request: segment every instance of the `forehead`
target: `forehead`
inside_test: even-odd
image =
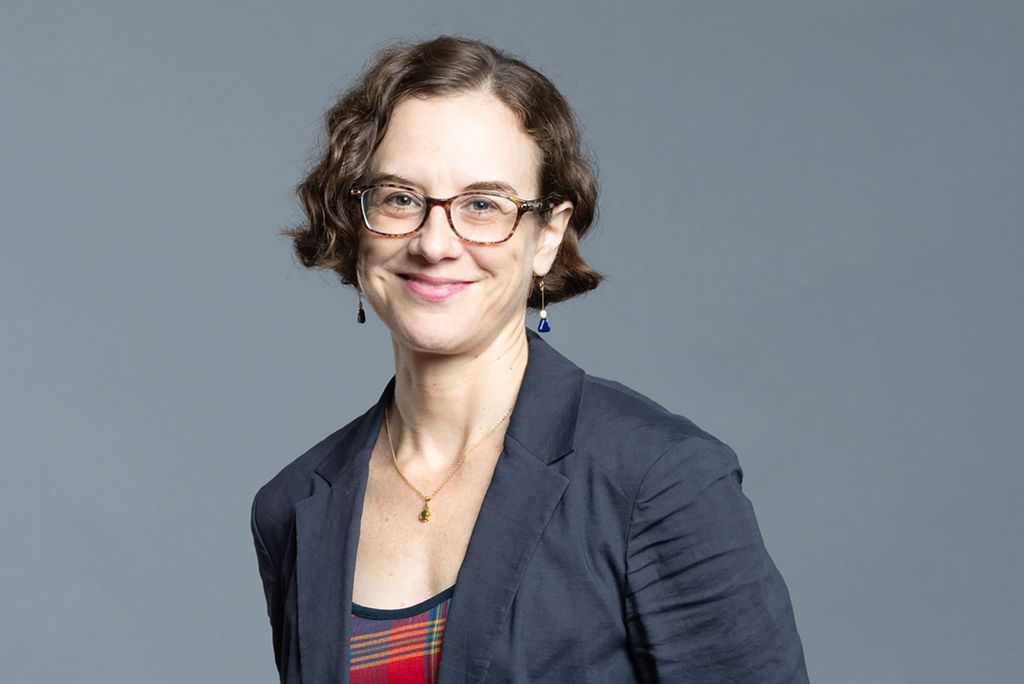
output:
[[[429,194],[444,196],[458,192],[470,184],[483,181],[500,181],[512,186],[521,196],[532,197],[538,190],[541,150],[524,130],[518,118],[511,109],[492,94],[473,92],[453,95],[404,98],[395,106],[385,134],[371,161],[370,172],[376,174],[393,174],[413,181]]]

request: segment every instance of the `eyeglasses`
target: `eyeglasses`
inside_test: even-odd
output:
[[[407,186],[389,183],[353,188],[349,193],[354,197],[359,197],[365,227],[372,232],[389,237],[404,237],[418,232],[425,224],[430,211],[435,206],[443,206],[451,230],[462,240],[474,244],[498,244],[511,239],[524,213],[549,208],[550,198],[526,200],[492,191],[474,191],[461,193],[446,199],[429,197]]]

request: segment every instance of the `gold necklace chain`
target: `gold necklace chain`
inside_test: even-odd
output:
[[[483,437],[463,453],[457,463],[451,470],[443,482],[429,496],[425,495],[408,480],[401,471],[397,462],[397,456],[393,445],[389,419],[389,409],[385,407],[385,424],[388,443],[396,470],[400,476],[418,495],[424,499],[424,506],[419,515],[420,522],[429,522],[432,515],[429,505],[430,500],[443,488],[465,461],[466,457],[489,437],[505,419],[509,417],[513,410],[513,406],[487,431]]]

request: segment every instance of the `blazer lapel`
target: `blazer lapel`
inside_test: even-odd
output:
[[[479,684],[487,674],[496,638],[502,628],[530,558],[570,480],[547,466],[571,452],[584,372],[544,342],[537,333],[527,329],[529,352],[527,366],[505,437],[504,449],[498,460],[460,569],[444,631],[437,684]],[[298,628],[302,680],[316,682],[349,682],[350,610],[356,555],[370,455],[382,423],[384,407],[390,403],[396,382],[393,376],[375,405],[360,418],[317,467],[313,494],[296,505]]]
[[[487,674],[496,637],[503,627],[520,582],[548,522],[569,483],[569,479],[547,466],[571,452],[584,372],[554,350],[533,331],[527,330],[529,349],[528,363],[506,434],[504,449],[497,462],[457,578],[445,626],[437,679],[437,684],[479,684]]]
[[[349,647],[351,599],[362,508],[368,476],[369,459],[383,418],[383,409],[390,401],[394,387],[393,377],[376,404],[355,422],[351,430],[332,448],[316,470],[319,479],[314,482],[314,494],[296,504],[296,570],[299,652],[303,682],[349,682]]]
[[[438,684],[469,684],[483,681],[489,666],[495,639],[502,627],[532,553],[568,483],[568,479],[548,469],[530,453],[514,442],[508,442],[496,466],[455,585],[455,591],[446,620],[437,680]]]

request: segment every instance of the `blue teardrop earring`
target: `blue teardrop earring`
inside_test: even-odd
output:
[[[539,285],[541,300],[541,307],[539,313],[540,320],[537,327],[538,332],[545,333],[550,331],[550,326],[547,319],[547,313],[544,302],[544,281],[542,275],[539,280]]]

